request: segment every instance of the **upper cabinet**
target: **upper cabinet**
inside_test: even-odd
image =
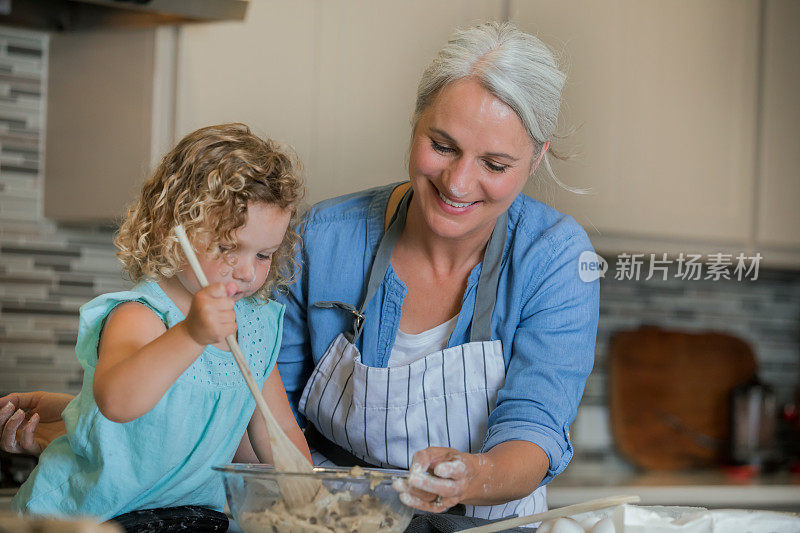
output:
[[[406,178],[405,156],[410,136],[410,120],[417,84],[423,69],[454,28],[503,17],[503,0],[465,0],[437,3],[421,0],[397,3],[360,0],[332,3],[309,0],[260,0],[250,4],[245,21],[190,25],[174,28],[101,31],[54,35],[52,43],[45,195],[46,217],[72,222],[112,221],[120,216],[163,152],[177,139],[199,127],[220,122],[245,122],[256,132],[289,143],[298,151],[308,171],[308,198],[310,202]]]
[[[787,248],[795,250],[800,249],[800,138],[797,133],[800,122],[800,107],[798,100],[800,89],[800,3],[795,0],[771,1],[765,4],[765,36],[763,45],[761,119],[759,143],[760,153],[758,164],[759,185],[757,190],[758,204],[756,225],[758,241],[766,246],[773,247],[776,254]]]
[[[197,127],[236,120],[295,147],[307,167],[309,203],[405,178],[411,116],[418,82],[424,68],[455,28],[508,17],[555,49],[568,73],[563,99],[560,133],[577,130],[555,146],[578,157],[567,162],[553,161],[556,174],[566,184],[591,191],[582,196],[560,189],[541,168],[524,191],[577,218],[601,253],[762,252],[764,265],[800,265],[800,159],[796,131],[800,118],[796,95],[800,93],[800,4],[794,0],[745,1],[569,0],[490,0],[379,2],[356,0],[338,2],[263,0],[251,3],[245,21],[52,36],[45,181],[46,215],[59,221],[110,220],[119,216],[159,157],[176,140]]]
[[[172,142],[172,84],[174,65],[174,29],[170,28],[91,31],[52,35],[50,45],[44,191],[45,217],[62,222],[79,223],[110,222],[120,217],[161,154]]]
[[[224,121],[244,121],[259,132],[294,145],[308,169],[308,200],[312,202],[407,178],[405,159],[410,136],[410,120],[419,78],[428,62],[456,27],[503,18],[503,1],[465,0],[442,2],[423,0],[396,2],[357,0],[342,2],[292,1],[253,1],[244,24],[220,24],[182,27],[179,46],[176,130],[179,136],[201,125]]]
[[[300,153],[305,163],[312,150],[317,72],[316,45],[316,2],[307,0],[287,1],[258,0],[250,4],[245,22],[185,26],[180,29],[177,64],[176,110],[176,139],[198,128],[212,124],[231,122],[244,122],[256,132],[291,144]]]
[[[486,20],[503,18],[502,1],[469,0],[438,2],[416,0],[411,2],[385,2],[363,1],[342,3],[320,2],[320,74],[317,99],[319,103],[317,151],[314,155],[310,185],[315,200],[408,179],[406,157],[411,135],[411,119],[419,80],[427,65],[455,28],[468,26]]]
[[[562,121],[578,130],[561,145],[579,156],[574,160],[553,165],[557,176],[569,185],[591,189],[591,194],[582,196],[548,185],[529,184],[527,192],[574,216],[586,229],[598,249],[613,249],[620,239],[652,243],[654,238],[680,243],[691,242],[743,246],[749,241],[753,220],[753,199],[757,112],[759,3],[719,0],[666,2],[634,0],[570,1],[512,1],[511,17],[522,29],[534,33],[559,52],[569,75],[563,95]],[[537,181],[552,181],[544,172],[538,172]]]

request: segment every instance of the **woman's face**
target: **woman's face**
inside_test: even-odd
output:
[[[516,113],[507,105],[487,91],[474,79],[466,78],[445,86],[419,118],[413,134],[409,162],[409,174],[414,193],[414,201],[421,210],[426,224],[438,236],[455,239],[465,238],[488,231],[521,191],[526,181],[534,169],[534,146]]]

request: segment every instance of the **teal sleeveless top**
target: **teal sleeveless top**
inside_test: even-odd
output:
[[[155,282],[144,282],[127,291],[102,295],[81,307],[76,354],[84,370],[82,390],[62,413],[67,432],[53,441],[42,453],[38,465],[19,490],[11,505],[16,511],[35,515],[90,516],[103,520],[137,509],[195,505],[222,510],[225,498],[221,477],[210,467],[231,461],[255,408],[255,404],[231,354],[209,345],[197,359],[176,381],[152,410],[135,420],[125,423],[113,423],[100,413],[92,393],[93,377],[98,358],[97,347],[105,319],[118,304],[134,301],[147,305],[170,328],[186,318]],[[246,297],[235,304],[239,342],[260,389],[274,366],[280,345],[284,306],[273,301],[265,302]]]

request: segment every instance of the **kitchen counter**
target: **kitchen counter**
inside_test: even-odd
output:
[[[641,505],[685,505],[712,508],[744,508],[800,512],[800,474],[780,474],[758,477],[745,481],[732,480],[721,472],[667,472],[631,473],[599,468],[592,469],[571,467],[548,485],[548,505],[553,508],[612,495],[637,495],[641,497]],[[0,509],[8,511],[15,489],[0,489]]]
[[[640,495],[642,505],[684,505],[711,508],[746,508],[800,512],[800,474],[782,474],[762,475],[744,480],[735,479],[720,471],[676,472],[658,472],[636,473],[615,471],[610,469],[570,468],[548,485],[548,503],[552,508],[611,495]]]

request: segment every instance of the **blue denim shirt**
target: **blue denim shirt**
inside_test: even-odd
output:
[[[578,258],[582,251],[594,251],[587,234],[575,220],[521,193],[509,208],[508,232],[502,260],[497,299],[491,322],[492,339],[501,339],[507,372],[504,386],[498,393],[496,408],[491,413],[482,452],[508,440],[530,441],[543,449],[551,464],[543,485],[565,469],[573,454],[568,434],[593,363],[598,319],[599,281],[585,282],[579,278]],[[384,228],[384,215],[389,196],[397,183],[324,201],[314,206],[306,219],[301,253],[302,275],[279,301],[286,305],[283,341],[277,364],[294,412],[311,371],[338,334],[352,329],[352,315],[342,310],[313,307],[316,301],[335,300],[359,306],[365,292],[366,278]],[[390,266],[379,290],[365,310],[366,317],[363,334],[357,342],[364,365],[385,368],[398,330],[406,287]],[[471,271],[455,328],[446,347],[467,344],[481,263]]]

